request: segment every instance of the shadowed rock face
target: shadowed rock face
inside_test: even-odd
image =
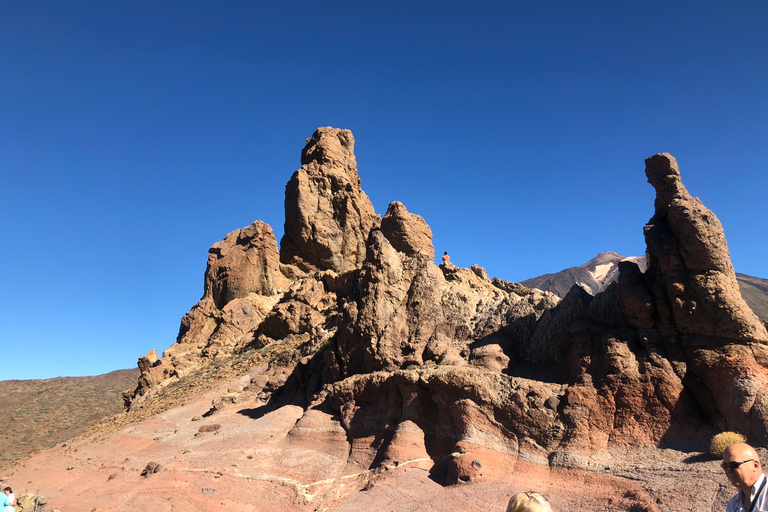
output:
[[[302,167],[295,172],[286,186],[285,217],[284,235],[281,241],[281,261],[297,265],[305,270],[316,269],[343,272],[359,267],[365,258],[366,250],[365,243],[371,228],[379,226],[380,218],[375,214],[372,204],[361,188],[354,151],[354,137],[350,131],[330,128],[318,128],[303,150],[301,158]]]
[[[253,381],[251,392],[270,399],[270,409],[289,402],[303,406],[307,423],[321,410],[337,418],[347,435],[351,466],[368,468],[409,457],[431,459],[434,478],[447,482],[477,479],[481,473],[467,454],[484,452],[551,462],[571,460],[574,453],[664,441],[691,442],[726,426],[762,440],[768,431],[767,331],[740,297],[722,229],[715,216],[685,190],[673,157],[659,154],[647,160],[647,176],[657,192],[654,215],[645,228],[649,268],[644,274],[633,262],[620,262],[619,281],[595,296],[576,286],[560,301],[555,295],[487,276],[482,267],[435,266],[431,230],[425,220],[394,201],[380,222],[360,184],[350,131],[320,127],[302,150],[302,165],[286,186],[286,221],[278,265],[272,229],[260,222],[231,234],[211,248],[203,298],[183,319],[178,341],[159,358],[153,352],[140,359],[141,377],[130,406],[150,399],[195,367],[248,352],[276,354],[275,364]]]

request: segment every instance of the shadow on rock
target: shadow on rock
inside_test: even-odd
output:
[[[251,419],[259,419],[267,414],[272,411],[272,407],[266,404],[256,408],[247,408],[236,411],[240,414],[246,416]]]

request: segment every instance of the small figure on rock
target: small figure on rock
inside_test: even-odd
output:
[[[451,263],[450,262],[450,257],[447,252],[448,251],[445,251],[443,256],[442,257],[442,263],[445,264]]]
[[[527,492],[515,494],[510,500],[507,507],[507,512],[552,512],[552,509],[547,499],[542,495],[536,492],[530,491]]]
[[[768,511],[768,488],[766,484],[767,479],[762,470],[760,461],[757,452],[750,446],[744,443],[738,443],[730,446],[724,451],[723,456],[722,468],[731,484],[740,490],[727,504],[727,512],[749,512]]]

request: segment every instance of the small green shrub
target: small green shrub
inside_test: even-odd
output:
[[[724,452],[727,447],[733,444],[746,442],[746,437],[738,433],[729,431],[725,431],[713,437],[710,445],[709,452],[714,458],[722,458]]]

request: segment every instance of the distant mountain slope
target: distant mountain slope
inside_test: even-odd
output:
[[[580,283],[585,290],[594,295],[605,290],[610,284],[618,279],[618,262],[624,260],[635,261],[643,271],[646,267],[645,257],[626,257],[614,252],[599,253],[598,255],[583,265],[566,269],[556,273],[539,276],[521,282],[524,286],[551,292],[563,298],[574,284]],[[742,296],[747,303],[761,321],[768,322],[768,280],[738,273],[736,276]]]
[[[553,274],[547,274],[520,282],[525,286],[531,288],[536,288],[554,293],[560,297],[564,297],[574,284],[580,283],[584,289],[593,295],[605,290],[609,284],[618,279],[618,262],[624,260],[635,261],[643,271],[646,266],[645,257],[626,257],[614,252],[598,253],[598,255],[583,265],[569,268]]]
[[[742,296],[753,311],[764,323],[768,321],[768,279],[759,278],[743,274],[736,273],[736,276]]]
[[[16,460],[35,451],[50,447],[78,435],[105,418],[121,412],[124,406],[122,391],[135,386],[140,372],[137,368],[115,371],[104,375],[83,377],[63,377],[41,380],[14,380],[0,381],[0,418],[4,418],[0,433],[0,461]]]

